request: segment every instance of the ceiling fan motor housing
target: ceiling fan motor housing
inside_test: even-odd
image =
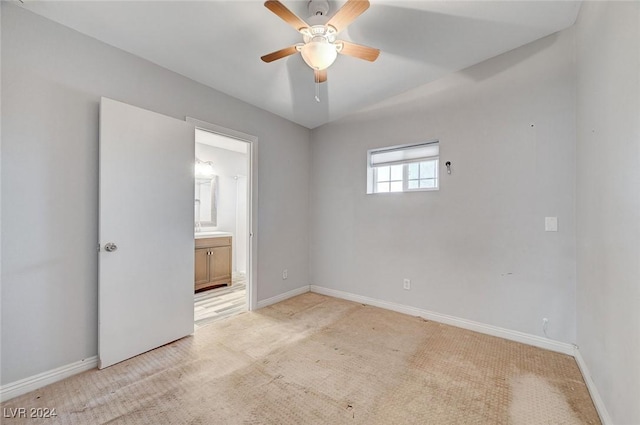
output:
[[[328,13],[330,8],[328,0],[309,0],[307,4],[310,16],[306,22],[298,17],[278,0],[266,0],[264,6],[282,19],[302,35],[304,43],[299,43],[260,57],[263,61],[268,63],[291,55],[299,51],[303,59],[315,72],[316,83],[326,81],[326,72],[321,73],[334,62],[338,53],[374,62],[379,54],[379,50],[345,41],[337,40],[336,35],[370,7],[369,0],[348,0],[329,20]]]
[[[331,27],[323,25],[314,25],[302,31],[301,31],[305,43],[312,41],[325,41],[331,43],[335,42],[336,38],[336,34],[335,30]]]

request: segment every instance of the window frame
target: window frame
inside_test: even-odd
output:
[[[439,154],[438,156],[427,158],[429,159],[414,160],[404,163],[403,162],[404,167],[403,186],[403,192],[428,191],[439,190]],[[426,162],[433,161],[435,165],[435,178],[426,178],[410,179],[417,181],[419,186],[421,180],[435,180],[435,186],[430,188],[421,188],[419,187],[411,190],[408,186],[409,182],[409,169],[408,165],[414,163],[418,163]]]
[[[440,168],[439,163],[440,157],[439,144],[439,140],[432,140],[427,142],[399,145],[367,150],[367,194],[383,194],[396,193],[419,192],[438,191],[440,182]],[[377,153],[388,151],[397,151],[423,147],[429,145],[438,145],[438,155],[403,161],[376,166],[371,164],[371,157]],[[417,179],[418,183],[421,180],[435,180],[435,186],[427,188],[417,188],[411,189],[408,187],[409,183],[409,164],[426,162],[433,161],[435,165],[435,178]],[[395,165],[402,165],[402,191],[396,191],[380,192],[376,191],[378,182],[377,179],[378,169],[382,167],[389,167]],[[392,180],[390,175],[389,185],[397,180]]]
[[[381,183],[378,179],[378,170],[384,166],[376,167],[372,167],[373,175],[372,185],[374,192],[371,193],[400,193],[405,191],[406,180],[407,172],[406,167],[402,164],[394,164],[388,165],[383,167],[390,167],[394,165],[403,165],[402,174],[402,180],[391,180],[391,170],[389,170],[389,179],[381,182],[389,184],[389,189],[391,189],[391,183],[398,182],[402,183],[403,190],[398,192],[399,191],[392,191],[390,190],[386,192],[379,192],[375,191],[377,184]]]

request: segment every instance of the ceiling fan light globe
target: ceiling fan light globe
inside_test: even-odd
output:
[[[337,56],[336,46],[334,44],[323,41],[310,41],[301,48],[301,54],[303,59],[307,64],[307,65],[316,70],[324,70],[333,64]]]

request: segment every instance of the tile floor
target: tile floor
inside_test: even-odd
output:
[[[197,293],[194,295],[194,305],[195,327],[196,330],[213,322],[227,318],[243,312],[247,311],[246,278],[244,274],[234,274],[231,287],[224,286]]]

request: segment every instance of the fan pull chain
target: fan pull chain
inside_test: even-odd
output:
[[[316,102],[320,102],[319,92],[320,84],[319,80],[320,78],[319,73],[317,70],[315,73],[315,98]]]

